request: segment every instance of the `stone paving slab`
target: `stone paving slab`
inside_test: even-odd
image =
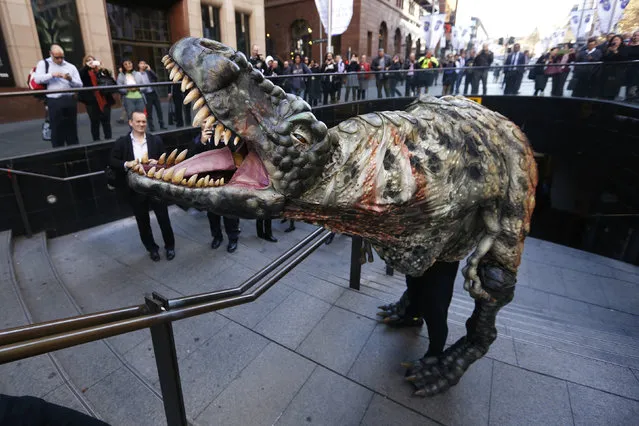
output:
[[[375,394],[361,423],[362,426],[386,426],[391,425],[414,426],[433,426],[439,424],[413,411],[406,408],[379,394]]]
[[[85,414],[89,414],[85,408],[80,402],[76,396],[72,393],[67,385],[61,385],[43,397],[43,399],[51,403],[70,408]]]
[[[587,387],[578,385],[573,383],[567,383],[573,413],[575,426],[590,425],[610,425],[627,426],[636,425],[639,418],[639,401],[628,399]]]
[[[107,423],[120,426],[141,426],[145,425],[154,426],[166,423],[162,400],[154,396],[150,397],[141,397],[141,395],[148,395],[149,392],[141,382],[132,376],[126,368],[122,367],[88,389],[84,393],[85,397],[89,400]]]
[[[572,423],[571,407],[566,382],[546,376],[531,372],[499,362],[495,362],[492,381],[492,392],[490,410],[490,425],[537,425],[541,424],[562,426]]]
[[[376,325],[376,322],[337,307],[332,307],[300,345],[297,351],[315,361],[343,375],[347,373],[362,349]]]
[[[333,372],[321,367],[317,367],[311,376],[275,424],[285,426],[296,426],[304,424],[325,425],[359,425],[373,396],[373,392]]]
[[[580,356],[533,344],[515,341],[515,347],[519,366],[523,368],[609,392],[618,395],[635,399],[639,399],[639,382],[631,373],[630,369]]]
[[[0,365],[0,393],[17,396],[26,395],[41,397],[47,394],[64,383],[58,372],[52,363],[48,355],[45,354],[6,364]]]
[[[293,290],[288,297],[255,326],[255,331],[289,348],[296,349],[299,345],[329,310],[331,305],[316,298],[295,290]]]
[[[224,390],[195,420],[202,425],[242,426],[274,424],[310,377],[316,367],[314,363],[274,343],[270,343]]]

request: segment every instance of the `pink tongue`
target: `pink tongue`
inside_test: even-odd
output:
[[[178,170],[186,167],[185,177],[187,177],[204,172],[230,170],[235,170],[235,164],[233,160],[232,154],[229,148],[225,146],[225,148],[207,151],[182,162],[173,167]]]
[[[230,181],[229,184],[254,188],[264,188],[268,186],[269,180],[267,173],[263,164],[256,154],[254,152],[250,152]]]

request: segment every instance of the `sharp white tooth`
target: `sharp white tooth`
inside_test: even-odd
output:
[[[165,68],[168,70],[170,70],[174,68],[176,68],[176,63],[171,60],[165,64]]]
[[[183,186],[187,186],[188,181],[184,178],[184,180],[183,178],[180,184]]]
[[[210,114],[210,110],[207,106],[203,106],[198,112],[195,116],[193,120],[193,127],[199,127],[202,121],[207,118]]]
[[[175,184],[179,184],[184,179],[185,171],[186,173],[186,168],[182,168],[176,172],[173,176],[172,179],[172,183]]]
[[[175,161],[175,163],[176,165],[185,160],[188,152],[188,149],[185,149],[178,155]]]
[[[200,93],[198,89],[193,89],[186,95],[184,99],[183,104],[186,105],[200,97]]]
[[[221,178],[220,181],[220,186],[223,186],[225,182],[224,183],[224,178]]]
[[[204,186],[205,178],[199,178],[196,183],[196,188],[200,188]]]
[[[215,186],[219,186],[220,184],[220,179],[219,179],[215,181]]]
[[[214,187],[215,185],[215,180],[211,179],[208,185],[208,187]]]
[[[193,105],[192,109],[194,110],[192,111],[196,111],[199,109],[204,105],[206,101],[205,101],[204,97],[200,97]]]
[[[231,142],[231,138],[232,132],[230,129],[226,129],[224,133],[224,141],[225,145],[227,145]]]
[[[203,178],[204,180],[204,186],[208,186],[210,181],[210,177],[211,176],[207,175]]]
[[[216,117],[212,115],[206,119],[206,127],[211,129],[216,120]]]
[[[183,78],[184,74],[179,70],[178,71],[175,75],[172,80],[174,83],[178,83]]]
[[[181,84],[181,91],[184,92],[187,90],[187,86],[190,81],[189,77],[186,75],[185,74]]]
[[[169,55],[168,54],[164,56],[161,60],[163,63],[164,64],[166,64],[170,59]]]
[[[179,67],[175,66],[177,67],[172,67],[172,68],[169,75],[169,79],[173,81],[174,81],[174,78],[179,71]]]
[[[195,174],[190,177],[187,182],[188,187],[192,188],[196,184],[198,176],[199,175]]]
[[[162,179],[163,174],[165,170],[166,169],[159,169],[155,174],[155,179]]]
[[[148,153],[144,153],[141,159],[141,163],[143,164],[147,164],[149,162]]]
[[[169,156],[166,161],[166,165],[167,167],[171,167],[173,165],[178,152],[178,150],[176,149],[174,149]]]
[[[223,130],[223,126],[220,124],[216,126],[214,137],[214,143],[217,147],[219,144],[220,140]]]
[[[139,175],[143,176],[147,174],[146,173],[143,166],[140,163],[137,167],[137,171]]]
[[[237,144],[238,146],[240,140],[239,136],[237,136],[235,137],[233,142],[236,147],[237,147]]]
[[[191,80],[186,86],[186,90],[189,90],[194,87],[194,84]]]
[[[162,177],[163,181],[167,182],[171,181],[173,175],[175,170],[175,168],[171,168],[171,169],[166,170]]]
[[[160,157],[157,163],[159,165],[164,165],[166,160],[166,153],[163,153]]]
[[[155,176],[156,168],[157,167],[152,167],[147,173],[147,177],[151,178]]]

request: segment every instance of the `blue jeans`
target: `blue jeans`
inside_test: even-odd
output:
[[[144,112],[145,106],[144,98],[137,99],[133,98],[128,98],[124,96],[123,99],[123,104],[127,114],[127,119],[130,119],[133,112]]]

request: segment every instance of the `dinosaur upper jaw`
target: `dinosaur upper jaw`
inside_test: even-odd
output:
[[[169,200],[194,206],[219,213],[249,218],[276,215],[282,210],[283,197],[273,190],[267,169],[257,152],[261,148],[259,139],[264,137],[258,121],[270,112],[264,90],[253,82],[257,80],[264,81],[262,76],[251,75],[250,68],[244,55],[211,40],[188,38],[175,44],[163,61],[174,83],[180,83],[185,96],[184,104],[193,103],[193,108],[196,113],[192,123],[194,127],[204,126],[212,130],[211,141],[217,149],[204,152],[186,160],[187,153],[164,155],[159,159],[146,159],[128,175],[129,185],[138,192],[154,194]],[[261,103],[258,115],[252,110]],[[248,99],[252,99],[252,105],[247,105]]]

